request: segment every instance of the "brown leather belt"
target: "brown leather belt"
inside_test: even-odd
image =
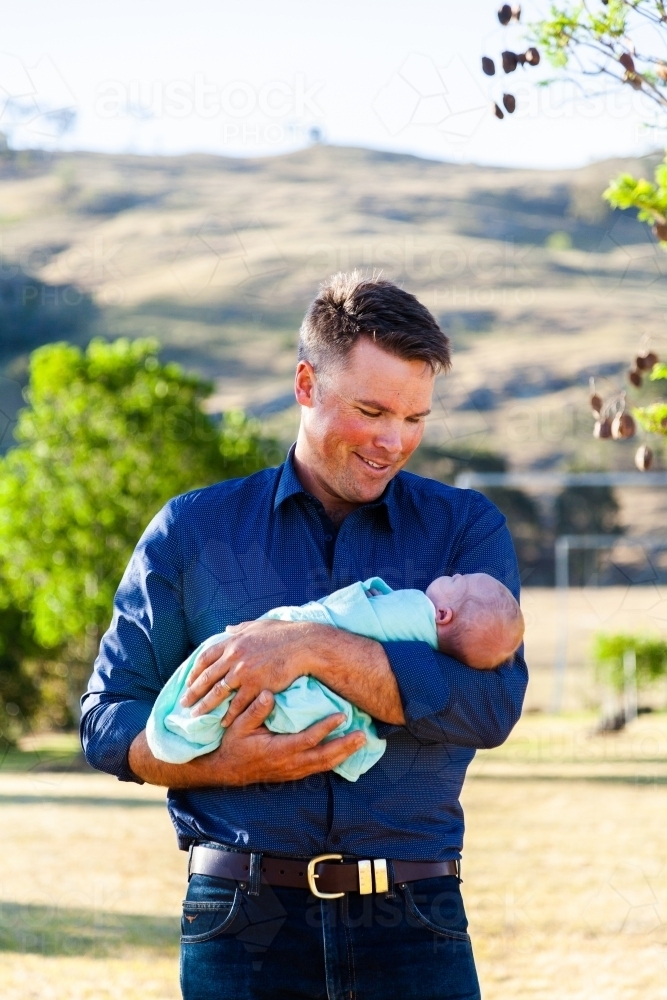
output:
[[[342,895],[347,892],[371,893],[388,891],[390,874],[396,884],[443,876],[460,876],[460,865],[459,861],[423,862],[377,859],[364,859],[346,863],[339,854],[318,855],[308,861],[231,851],[196,845],[191,848],[188,873],[237,880],[243,888],[254,879],[265,884],[280,886],[310,888],[314,895],[322,897]]]

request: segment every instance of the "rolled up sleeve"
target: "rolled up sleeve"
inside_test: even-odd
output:
[[[495,747],[504,742],[520,717],[528,679],[522,646],[509,662],[494,670],[474,669],[419,642],[391,642],[382,644],[398,684],[408,731],[417,739],[481,749]],[[449,566],[443,568],[443,574],[485,572],[504,583],[519,599],[519,573],[513,545],[503,514],[481,494],[471,491],[469,516]],[[397,727],[380,726],[380,736],[386,736]]]
[[[80,736],[86,759],[95,768],[117,776],[120,780],[141,782],[129,769],[128,756],[132,742],[144,729],[156,697],[164,683],[189,651],[182,597],[182,577],[178,547],[174,527],[176,501],[172,501],[153,520],[138,543],[115,596],[112,623],[103,638],[86,693],[82,697]]]

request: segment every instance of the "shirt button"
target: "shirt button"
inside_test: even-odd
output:
[[[330,840],[332,844],[337,845],[341,842],[341,837],[337,834],[330,837]]]
[[[327,541],[327,542],[331,541],[333,536],[329,534],[325,535],[325,541]]]

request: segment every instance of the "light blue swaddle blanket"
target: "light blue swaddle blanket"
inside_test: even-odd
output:
[[[267,612],[262,618],[286,621],[309,621],[329,625],[382,642],[405,640],[425,641],[437,649],[437,635],[433,605],[421,590],[393,590],[378,577],[341,589],[322,599],[297,607],[280,607]],[[301,676],[284,691],[275,694],[275,704],[265,723],[272,732],[284,734],[298,732],[332,714],[343,712],[346,718],[325,740],[329,740],[355,730],[364,731],[366,744],[333,769],[347,780],[354,781],[380,759],[386,747],[386,741],[378,737],[372,718],[311,676]],[[151,712],[146,728],[147,741],[154,757],[167,762],[184,763],[218,748],[224,734],[220,721],[227,711],[232,695],[206,715],[191,718],[192,707],[183,707],[179,702],[185,691],[187,678],[199,654],[212,645],[226,638],[225,632],[212,636],[204,642],[179,666],[160,692]],[[380,591],[377,596],[367,596],[369,590]]]

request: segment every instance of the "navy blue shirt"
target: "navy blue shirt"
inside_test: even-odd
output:
[[[394,588],[425,588],[439,574],[487,572],[506,584],[518,598],[518,573],[513,545],[502,514],[483,495],[401,472],[391,481],[381,498],[348,514],[335,536],[319,502],[303,490],[289,458],[284,465],[173,498],[153,519],[140,540],[118,588],[111,625],[106,631],[82,707],[81,736],[87,759],[95,767],[126,780],[137,780],[128,767],[129,745],[144,728],[156,696],[175,669],[201,641],[229,625],[254,618],[277,606],[302,604],[377,574]],[[383,645],[398,683],[406,720],[404,727],[378,723],[378,732],[388,740],[383,758],[354,784],[330,771],[294,782],[168,791],[168,806],[182,849],[197,839],[285,855],[309,856],[333,850],[352,855],[412,860],[458,858],[462,847],[464,826],[459,797],[466,770],[477,749],[502,744],[519,717],[528,677],[522,656],[493,671],[474,670],[420,642],[394,642]]]

